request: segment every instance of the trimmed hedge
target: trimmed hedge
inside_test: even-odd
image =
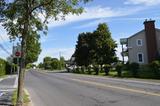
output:
[[[2,59],[0,59],[0,76],[7,74],[6,73],[6,61]]]
[[[0,58],[0,76],[7,75],[5,74],[10,74],[11,69],[11,65],[6,61]]]

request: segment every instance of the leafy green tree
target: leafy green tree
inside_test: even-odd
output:
[[[102,66],[103,64],[107,64],[111,65],[110,64],[117,61],[117,58],[115,52],[116,50],[115,49],[117,46],[116,42],[112,39],[111,34],[108,27],[106,23],[101,23],[103,24],[99,24],[97,29],[93,32],[93,36],[95,37],[95,47],[94,45],[95,49],[94,47],[95,51],[94,49],[95,55],[95,59],[96,63]]]
[[[35,35],[30,35],[32,36],[28,36],[27,39],[26,44],[27,42],[26,47],[26,62],[25,60],[26,66],[29,62],[30,63],[36,62],[41,51],[40,43],[39,40],[39,36]]]
[[[43,59],[43,63],[44,69],[51,69],[52,68],[51,64],[52,62],[52,58],[50,57],[46,57]]]
[[[65,67],[65,61],[64,57],[61,56],[59,62],[60,60],[60,69],[64,69]]]
[[[45,35],[47,33],[47,29],[48,19],[53,18],[51,19],[57,20],[60,18],[59,17],[63,19],[65,18],[65,15],[67,15],[71,13],[74,14],[79,14],[83,12],[83,8],[78,4],[81,2],[87,2],[90,0],[13,0],[10,2],[3,0],[0,2],[2,5],[1,7],[4,6],[0,12],[0,19],[2,20],[4,28],[5,28],[10,36],[11,39],[20,38],[21,40],[21,51],[23,55],[21,57],[20,69],[19,76],[19,80],[17,96],[17,106],[22,106],[23,98],[22,99],[23,91],[24,73],[25,69],[26,49],[26,41],[28,36],[33,34],[34,32],[37,36],[39,31],[43,31]],[[43,16],[44,20],[42,22],[41,16]]]
[[[38,68],[42,68],[40,69],[44,68],[44,66],[42,62],[38,64]]]
[[[107,25],[108,24],[102,23],[103,24],[99,24],[97,29],[92,33],[83,33],[79,34],[79,35],[76,47],[75,56],[75,60],[77,64],[77,65],[82,66],[89,66],[91,64],[95,66],[96,68],[96,74],[98,74],[99,68],[99,64],[101,67],[101,71],[104,64],[112,65],[110,64],[117,61],[117,58],[115,52],[116,51],[115,49],[117,46],[116,42],[112,39],[111,34]]]
[[[89,49],[88,36],[91,34],[89,33],[83,33],[79,34],[77,43],[76,47],[75,56],[75,60],[77,64],[77,65],[82,66],[88,66],[90,64],[89,59],[90,58],[89,55]]]
[[[60,61],[56,58],[52,58],[51,65],[51,69],[53,70],[57,70],[61,68],[61,66]]]

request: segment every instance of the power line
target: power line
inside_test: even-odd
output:
[[[1,44],[0,43],[0,48],[4,51],[9,55],[11,55],[11,53],[6,50],[8,49],[4,48],[5,47]]]
[[[10,49],[10,48],[5,42],[4,37],[3,39],[2,35],[0,35],[1,40],[6,44],[4,45],[8,48],[6,49]]]

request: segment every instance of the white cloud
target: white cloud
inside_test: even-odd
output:
[[[100,23],[106,22],[108,20],[104,19],[97,19],[97,20],[90,22],[86,24],[81,25],[73,28],[77,29],[86,28],[96,26]]]
[[[141,4],[149,6],[157,5],[160,4],[160,0],[128,0],[123,4],[132,4],[136,5]]]
[[[72,22],[87,20],[94,19],[100,19],[104,18],[117,17],[124,16],[128,15],[133,14],[144,9],[145,8],[140,7],[132,8],[118,8],[114,9],[109,7],[105,7],[97,6],[95,7],[93,7],[85,8],[85,12],[80,15],[74,15],[70,14],[67,16],[66,16],[65,20],[61,20],[57,21],[51,20],[49,24],[49,27],[53,27],[60,26],[68,24]]]

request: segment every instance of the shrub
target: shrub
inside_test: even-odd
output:
[[[0,76],[7,74],[6,73],[6,62],[2,59],[0,59]]]
[[[137,77],[138,75],[139,64],[134,62],[130,64],[129,67],[129,68],[132,73],[133,77]]]
[[[156,60],[154,61],[153,62],[149,64],[151,70],[155,72],[153,73],[157,76],[159,76],[160,72],[160,62]]]
[[[128,62],[127,61],[125,65],[124,63],[123,69],[124,67],[124,70],[129,70],[130,68],[130,63]]]
[[[120,63],[119,62],[116,66],[116,70],[119,78],[120,76],[121,78],[122,71],[122,67],[124,66]]]
[[[11,65],[7,62],[4,60],[0,58],[0,76],[7,74],[11,74]]]
[[[107,63],[104,67],[105,74],[108,75],[109,75],[109,73],[111,66],[108,64]]]

